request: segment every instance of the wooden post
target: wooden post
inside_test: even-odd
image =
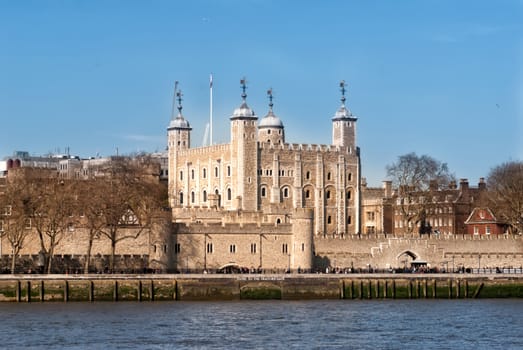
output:
[[[465,296],[463,297],[467,298],[469,297],[468,290],[468,280],[465,280],[465,292],[464,290]]]
[[[359,282],[359,299],[362,299],[363,297],[363,282],[361,279]]]
[[[31,301],[31,282],[29,281],[28,280],[26,286],[26,290],[27,296],[26,300],[29,304]]]
[[[40,296],[40,302],[44,302],[44,282],[42,279],[40,282],[39,292]]]
[[[17,302],[21,302],[21,281],[19,280],[16,281],[16,287],[15,285],[16,291],[16,300]]]
[[[142,281],[140,280],[138,281],[137,292],[137,299],[140,303],[142,300]]]
[[[88,293],[89,301],[92,302],[93,302],[95,298],[94,297],[94,282],[91,280],[90,279],[88,286]]]
[[[423,297],[426,299],[428,295],[428,281],[426,278],[424,281],[423,293]]]
[[[412,282],[410,279],[408,282],[408,298],[411,299],[412,299]]]
[[[68,302],[69,300],[69,284],[68,280],[65,280],[64,283],[64,293],[63,298],[64,296],[64,302]]]
[[[448,279],[448,298],[451,299],[452,299],[452,286],[453,288],[452,284],[452,280],[450,279]]]
[[[346,281],[342,280],[340,282],[340,299],[345,299],[345,282]]]
[[[114,280],[113,295],[113,301],[118,301],[118,281],[116,280]]]
[[[388,295],[388,280],[385,280],[384,284],[383,297],[385,299],[387,299]]]
[[[435,278],[433,281],[433,292],[432,295],[433,293],[432,297],[434,298],[437,298],[437,284]]]
[[[379,292],[380,294],[380,284],[378,279],[376,282],[376,292],[375,294],[377,299],[381,298],[380,297]]]
[[[370,280],[368,280],[368,286],[367,297],[368,299],[372,299],[372,281]]]
[[[396,295],[396,282],[394,279],[392,282],[392,299],[395,299]]]
[[[457,280],[456,294],[456,298],[458,299],[462,296],[460,294],[461,284],[460,280]]]
[[[154,282],[152,279],[150,282],[150,301],[154,301]]]

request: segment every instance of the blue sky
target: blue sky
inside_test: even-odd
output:
[[[248,82],[248,102],[261,119],[269,109],[265,91],[272,86],[274,93],[274,113],[284,121],[287,142],[329,144],[331,140],[331,119],[340,103],[339,80],[348,82],[348,106],[358,118],[357,143],[361,149],[363,173],[371,185],[379,185],[385,177],[385,166],[408,152],[427,154],[447,164],[458,178],[468,178],[473,184],[494,166],[506,161],[523,159],[523,1],[386,0],[350,1],[197,0],[189,1],[14,1],[0,0],[0,158],[20,149],[38,155],[70,149],[71,153],[82,157],[120,153],[163,150],[166,145],[166,128],[170,118],[174,81],[178,80],[184,95],[183,112],[193,127],[192,145],[200,146],[209,114],[209,73],[214,74],[214,142],[229,142],[229,117],[241,101],[239,81],[244,75]]]

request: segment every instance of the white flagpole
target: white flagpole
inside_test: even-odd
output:
[[[213,77],[211,72],[210,77],[210,141],[209,145],[212,145],[213,143],[213,120],[212,116],[213,112]]]

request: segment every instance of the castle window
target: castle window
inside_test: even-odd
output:
[[[183,180],[183,171],[180,171],[180,180]]]
[[[207,243],[207,253],[211,254],[212,252],[213,254],[213,243]]]
[[[257,243],[251,243],[251,247],[250,245],[251,250],[251,254],[255,254],[257,249],[256,244]]]
[[[215,167],[215,177],[218,177],[219,175],[219,171],[218,167]]]
[[[267,188],[263,187],[261,189],[261,197],[266,197],[266,189]]]
[[[367,215],[367,220],[370,221],[374,221],[375,219],[375,212],[370,212],[370,211],[366,213]]]
[[[331,174],[330,171],[327,175],[327,180],[331,180]]]
[[[350,200],[351,198],[351,191],[349,191],[351,190],[347,191],[347,199]]]
[[[204,168],[203,167],[202,174],[203,172],[202,177],[205,179],[207,175],[206,172],[206,168]]]
[[[349,182],[352,181],[352,173],[349,173],[348,176],[348,180]]]
[[[306,198],[310,198],[310,190],[306,190],[305,192],[305,196]]]
[[[326,199],[330,199],[330,190],[327,190],[326,193],[325,197],[326,195]]]
[[[267,131],[267,135],[268,133],[270,136],[271,130],[269,128]]]
[[[191,171],[191,179],[194,179],[195,172],[193,168]]]
[[[234,253],[232,254],[236,253],[236,246],[233,244],[231,244],[229,248],[230,253]]]
[[[181,252],[181,247],[180,243],[176,243],[174,247],[174,253],[176,254],[180,254]]]
[[[232,198],[232,192],[230,188],[228,188],[227,191],[227,200],[231,200]]]
[[[332,217],[329,215],[327,218],[327,224],[331,224],[332,222]]]
[[[278,134],[281,135],[282,131],[280,130],[279,129]]]
[[[191,203],[195,204],[193,203],[195,203],[195,194],[193,190],[191,193]]]
[[[348,216],[347,219],[347,224],[350,225],[351,223],[351,216]]]
[[[288,245],[289,244],[286,243],[282,244],[282,252],[283,254],[287,254],[288,252]]]
[[[288,198],[289,196],[289,190],[286,186],[283,190],[283,196],[284,198]]]
[[[227,176],[231,176],[231,167],[229,166],[227,166]]]
[[[301,245],[301,250],[304,251],[305,251],[305,245],[303,242]]]
[[[183,204],[183,192],[180,192],[179,195],[179,203],[182,204]]]
[[[310,171],[307,171],[306,174],[306,179],[309,180],[310,178]]]
[[[277,226],[279,224],[281,224],[281,219],[279,218],[277,218],[276,222]]]
[[[207,202],[207,194],[206,190],[203,190],[203,202]]]

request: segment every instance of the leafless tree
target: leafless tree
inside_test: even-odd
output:
[[[490,172],[487,179],[487,186],[489,193],[490,204],[495,210],[502,220],[506,221],[509,226],[512,233],[523,234],[523,162],[519,161],[510,161],[493,168]]]
[[[155,212],[160,208],[163,202],[163,188],[159,183],[157,171],[159,167],[146,157],[137,157],[133,158],[123,157],[116,157],[101,170],[103,176],[96,182],[97,190],[103,192],[103,199],[100,204],[99,211],[100,217],[103,223],[99,233],[109,239],[111,246],[111,253],[109,265],[110,271],[114,271],[114,261],[117,244],[124,240],[138,238],[144,231],[149,229]]]
[[[399,201],[396,205],[407,224],[407,229],[408,233],[412,233],[415,227],[420,223],[420,233],[425,233],[426,228],[425,223],[429,201],[425,199],[430,198],[430,192],[447,187],[450,181],[455,181],[454,175],[450,174],[447,164],[439,161],[427,155],[418,156],[416,153],[409,153],[398,157],[397,162],[391,164],[386,167],[387,174],[397,191]]]
[[[11,250],[11,260],[10,269],[11,273],[15,273],[16,263],[16,259],[24,245],[26,239],[30,233],[30,219],[28,215],[27,203],[28,203],[26,188],[22,178],[15,178],[6,181],[4,189],[0,195],[0,219],[1,223],[0,234],[8,240]]]

